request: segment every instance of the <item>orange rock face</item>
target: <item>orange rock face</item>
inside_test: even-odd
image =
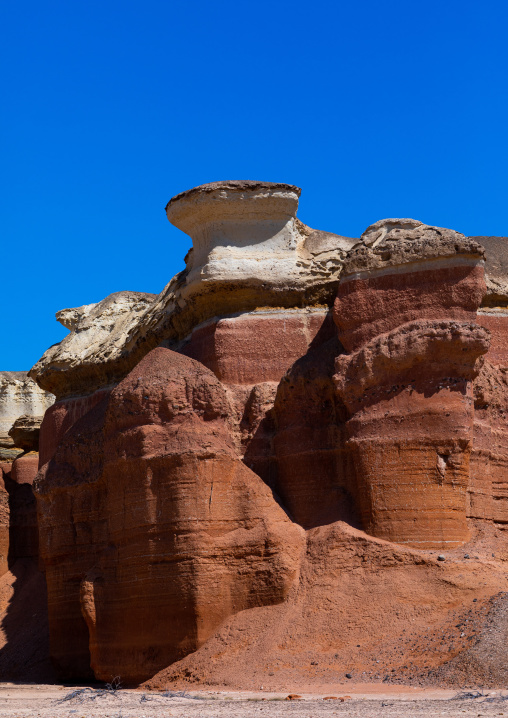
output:
[[[330,323],[327,319],[327,310],[302,311],[292,310],[272,310],[263,313],[257,312],[215,321],[194,331],[189,341],[182,349],[182,353],[200,361],[215,373],[220,380],[227,384],[243,385],[247,384],[252,385],[268,381],[279,381],[286,371],[304,354],[320,332],[331,334]]]
[[[11,464],[5,463],[0,465],[0,576],[13,566],[18,559],[31,559],[38,562],[38,528],[36,504],[32,488],[33,481],[37,473],[38,459],[38,454],[34,452],[23,456],[19,457]]]
[[[53,456],[65,433],[73,426],[75,422],[86,414],[104,398],[109,394],[109,390],[98,390],[87,396],[62,400],[55,403],[46,411],[40,430],[39,447],[39,467],[44,466]]]
[[[474,385],[475,412],[474,421],[474,444],[471,460],[470,479],[468,495],[468,517],[492,521],[501,528],[508,528],[508,316],[494,316],[487,314],[480,314],[478,318],[479,323],[491,332],[491,345],[484,365]]]
[[[0,577],[8,571],[9,537],[10,512],[9,507],[9,494],[5,482],[10,473],[10,464],[2,463],[0,466]]]
[[[230,260],[227,267],[240,273],[236,290],[221,273],[221,285],[188,291],[189,270],[197,283],[203,272],[196,250],[159,304],[155,303],[142,324],[123,333],[111,361],[101,339],[100,361],[81,367],[79,354],[65,370],[56,361],[43,364],[66,396],[47,411],[41,428],[39,472],[35,483],[41,555],[47,579],[51,655],[62,677],[140,682],[163,670],[161,682],[194,676],[240,683],[239,670],[264,685],[269,654],[274,674],[283,664],[319,678],[317,654],[325,656],[328,674],[335,683],[350,669],[363,676],[366,658],[375,672],[383,650],[385,670],[407,670],[407,655],[425,656],[428,625],[443,621],[458,627],[453,613],[506,589],[505,562],[508,519],[508,317],[490,301],[489,312],[476,316],[485,291],[483,250],[476,242],[452,231],[404,219],[382,221],[370,227],[358,242],[321,238],[320,269],[309,255],[312,235],[290,222],[286,241],[276,232],[278,251],[298,247],[298,262],[290,262],[295,279],[265,289],[257,260]],[[30,492],[37,460],[29,454],[16,460],[0,488],[0,572],[8,557],[35,555],[35,515],[27,500],[16,508],[16,497]],[[325,293],[298,289],[304,260],[328,277]],[[206,263],[208,280],[223,266],[220,251]],[[449,660],[440,654],[418,664],[427,670]],[[274,255],[267,263],[282,277],[285,270]],[[225,194],[218,203],[207,203],[220,220]],[[457,654],[464,648],[460,631],[452,643]],[[252,216],[244,237],[257,228]],[[408,629],[415,620],[421,624],[413,636]],[[328,303],[339,287],[333,312]],[[101,332],[108,326],[101,308]],[[229,257],[231,239],[222,248]],[[437,561],[436,549],[448,552]]]
[[[265,484],[237,458],[227,423],[230,410],[225,391],[214,375],[199,363],[163,348],[151,352],[122,383],[67,432],[36,484],[41,518],[41,554],[46,563],[52,654],[65,673],[85,675],[89,664],[97,677],[107,679],[120,674],[124,681],[138,681],[199,647],[225,618],[244,609],[282,602],[296,579],[303,539],[302,529],[291,523]],[[73,650],[69,646],[68,635],[74,635]]]
[[[488,351],[489,333],[474,323],[476,311],[485,290],[480,249],[456,237],[450,257],[440,259],[435,269],[428,254],[428,239],[415,229],[393,240],[405,241],[412,254],[427,254],[426,260],[414,271],[414,261],[404,265],[404,252],[393,261],[387,242],[375,250],[362,247],[355,265],[355,251],[350,255],[351,273],[341,280],[335,305],[335,317],[341,341],[350,353],[337,357],[335,381],[338,393],[349,411],[347,446],[352,455],[356,476],[356,498],[364,529],[373,536],[422,548],[449,548],[465,542],[469,536],[466,518],[466,492],[469,480],[469,463],[473,438],[473,414],[472,381],[479,369],[478,359]],[[437,257],[442,254],[438,232],[434,248]],[[377,266],[386,254],[387,263],[383,268]]]
[[[273,411],[275,426],[273,440],[276,468],[273,485],[293,519],[307,529],[340,520],[359,527],[359,520],[353,495],[355,480],[350,454],[345,450],[347,409],[335,390],[333,379],[335,357],[343,350],[336,337],[303,356],[286,375],[279,385]]]
[[[31,452],[15,459],[12,465],[11,472],[11,478],[16,484],[20,485],[27,484],[31,486],[38,472],[39,456],[37,452]]]

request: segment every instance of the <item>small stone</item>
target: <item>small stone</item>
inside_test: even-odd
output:
[[[345,676],[348,679],[352,679],[352,674],[348,673],[346,673]]]
[[[464,557],[464,559],[468,559],[470,558],[469,554],[465,554]]]
[[[437,560],[440,561],[444,561],[446,560],[444,555],[442,554],[441,554],[437,556]]]

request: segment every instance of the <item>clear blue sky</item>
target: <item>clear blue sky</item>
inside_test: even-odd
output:
[[[310,226],[356,237],[372,222],[384,217],[409,216],[469,234],[507,235],[508,7],[506,0],[492,1],[285,1],[67,0],[4,2],[0,10],[2,101],[0,136],[2,322],[0,370],[27,370],[47,348],[67,333],[53,318],[58,309],[94,302],[119,289],[158,292],[181,267],[191,240],[168,223],[163,208],[173,194],[205,182],[227,179],[254,179],[294,183],[303,188],[298,216]]]

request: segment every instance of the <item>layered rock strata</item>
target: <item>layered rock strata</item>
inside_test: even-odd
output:
[[[38,441],[41,416],[54,402],[54,396],[40,389],[34,381],[27,376],[26,372],[0,372],[0,576],[5,575],[18,559],[38,561],[38,531],[35,500],[31,486],[38,469]]]
[[[25,452],[38,451],[39,445],[40,428],[43,418],[42,416],[38,416],[20,415],[13,424],[8,433],[12,440],[15,446],[20,448]]]
[[[489,350],[489,333],[475,323],[476,312],[485,291],[482,247],[456,232],[424,225],[413,220],[384,220],[369,228],[362,237],[363,245],[352,251],[345,264],[334,312],[340,340],[349,353],[336,358],[336,389],[349,411],[348,446],[354,457],[357,485],[356,494],[364,529],[374,536],[423,548],[445,548],[459,545],[469,538],[466,517],[466,499],[473,434],[472,382],[480,368],[479,358]]]
[[[474,416],[474,444],[471,458],[470,479],[468,493],[468,515],[472,518],[492,521],[501,528],[508,528],[508,335],[508,313],[504,316],[499,313],[494,316],[490,314],[479,314],[478,319],[479,323],[491,332],[491,345],[484,364],[474,386],[475,411]]]
[[[39,557],[38,546],[38,528],[36,504],[32,485],[38,470],[38,453],[27,453],[11,463],[0,464],[0,577],[15,565],[16,561],[30,559],[37,565]]]
[[[336,651],[350,622],[349,608],[360,587],[384,586],[387,607],[396,586],[398,603],[411,600],[425,570],[431,575],[426,602],[441,579],[444,603],[458,570],[452,603],[468,600],[460,567],[445,570],[431,551],[457,548],[480,532],[491,556],[490,544],[507,524],[505,398],[506,339],[502,269],[496,274],[496,242],[487,253],[487,298],[482,315],[476,315],[485,291],[482,247],[458,233],[409,220],[383,220],[367,229],[360,241],[309,229],[295,217],[300,189],[288,184],[225,181],[199,187],[172,198],[166,209],[169,220],[193,238],[185,269],[158,296],[122,291],[99,303],[58,314],[71,333],[39,361],[30,374],[59,398],[45,413],[40,440],[40,472],[36,481],[41,553],[48,583],[51,653],[63,676],[136,682],[206,646],[214,633],[229,651],[238,634],[222,639],[227,626],[247,626],[253,641],[280,616],[291,626],[297,604],[302,627],[313,614],[320,629],[318,643]],[[33,454],[26,454],[9,472],[29,484],[34,472]],[[485,569],[485,595],[501,585],[496,569]],[[368,633],[376,619],[370,604],[357,623]],[[284,652],[292,644],[288,637],[277,646]],[[393,569],[388,590],[384,571]],[[326,601],[315,602],[327,585]]]
[[[475,236],[470,238],[483,246],[485,250],[486,262],[485,270],[487,291],[482,302],[482,307],[493,311],[500,310],[503,314],[508,306],[508,237],[484,236]]]
[[[0,460],[11,461],[24,450],[20,447],[8,433],[15,422],[22,414],[31,417],[43,415],[47,408],[53,404],[55,397],[47,391],[43,390],[24,372],[14,372],[2,371],[0,375]]]
[[[87,395],[117,383],[152,349],[164,343],[168,348],[179,350],[181,343],[187,341],[197,326],[216,317],[226,317],[269,307],[300,309],[310,307],[326,308],[333,302],[343,258],[356,240],[308,228],[296,218],[300,189],[291,185],[243,181],[215,183],[198,187],[174,197],[167,206],[168,219],[192,237],[193,246],[186,258],[186,268],[172,279],[158,296],[127,292],[115,293],[98,304],[60,311],[56,317],[70,329],[70,334],[59,344],[49,349],[31,370],[30,375],[41,387],[56,394],[59,399]]]
[[[282,602],[298,575],[299,558],[303,547],[303,531],[289,520],[261,479],[238,459],[228,426],[230,407],[225,390],[212,372],[191,359],[162,348],[152,351],[123,382],[69,430],[37,480],[42,556],[46,566],[52,656],[65,675],[87,676],[90,664],[96,677],[109,680],[119,674],[125,682],[139,681],[200,646],[225,618],[241,610]]]
[[[344,521],[356,527],[361,526],[355,502],[355,477],[350,455],[346,449],[346,431],[347,409],[335,390],[333,378],[335,358],[344,351],[335,335],[327,341],[313,348],[295,363],[279,384],[272,412],[274,425],[271,438],[275,466],[270,475],[271,483],[293,519],[307,529],[340,521]]]

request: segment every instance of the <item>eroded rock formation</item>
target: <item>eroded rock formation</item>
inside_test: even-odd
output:
[[[161,348],[152,351],[101,403],[71,429],[37,480],[42,545],[40,553],[47,566],[52,654],[67,675],[82,674],[90,663],[96,677],[108,680],[115,672],[129,682],[145,679],[162,667],[197,649],[225,619],[240,610],[282,602],[297,577],[300,555],[304,545],[303,531],[286,517],[266,485],[237,457],[228,426],[230,408],[226,392],[214,374],[194,360]],[[71,654],[68,637],[70,630],[74,636]]]
[[[348,255],[339,287],[334,314],[341,342],[349,352],[336,358],[336,387],[350,414],[347,445],[353,456],[358,504],[364,529],[374,536],[419,547],[452,547],[464,543],[469,536],[466,519],[466,493],[469,481],[469,462],[473,440],[473,413],[472,382],[489,347],[489,333],[474,322],[485,290],[482,247],[454,231],[427,226],[411,220],[386,220],[370,227],[362,237],[363,243]]]
[[[24,372],[0,372],[0,577],[8,572],[18,559],[30,558],[38,562],[38,533],[35,500],[32,489],[32,484],[38,470],[39,457],[38,453],[39,431],[43,413],[54,403],[54,396],[48,392],[41,390],[33,380]]]
[[[30,372],[32,378],[59,398],[85,395],[118,382],[152,349],[162,344],[177,351],[199,325],[214,318],[265,309],[325,307],[333,300],[343,258],[356,240],[309,228],[296,219],[300,189],[291,185],[242,181],[205,184],[175,197],[167,205],[168,220],[192,236],[193,246],[186,258],[186,269],[172,279],[158,296],[127,292],[116,293],[96,305],[58,312],[57,319],[69,322],[70,334],[58,345],[48,350]]]
[[[43,415],[47,408],[53,404],[55,398],[49,391],[43,390],[24,372],[1,371],[0,376],[0,461],[11,461],[23,451],[20,446],[16,445],[9,432],[15,421],[23,414],[31,417]]]
[[[467,648],[459,640],[445,657],[438,652],[428,664],[421,649],[426,621],[450,623],[456,612],[471,610],[473,595],[487,603],[496,592],[507,590],[508,462],[508,297],[503,238],[485,238],[486,258],[481,240],[409,219],[383,220],[369,227],[359,240],[310,229],[296,218],[300,190],[292,185],[252,182],[227,182],[205,185],[173,197],[166,208],[169,220],[193,238],[185,269],[158,295],[119,292],[96,304],[58,313],[71,334],[47,352],[29,373],[41,387],[57,394],[57,402],[47,410],[41,427],[39,473],[35,482],[41,559],[47,577],[51,654],[63,676],[138,682],[163,669],[159,682],[185,679],[232,680],[219,668],[243,660],[245,682],[264,671],[269,655],[274,667],[310,661],[310,652],[319,652],[331,672],[383,658],[391,620],[393,645],[401,641],[420,667],[434,670]],[[13,479],[30,484],[34,471],[34,454],[26,454],[9,470]],[[405,634],[408,620],[422,626],[412,635]]]

